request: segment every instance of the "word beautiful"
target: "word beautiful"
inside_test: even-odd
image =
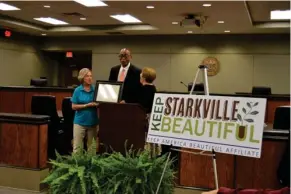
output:
[[[251,111],[256,107],[260,107],[258,102],[254,102],[253,105],[249,102],[250,98],[221,97],[209,96],[172,95],[167,94],[156,94],[153,107],[149,129],[147,142],[166,144],[171,144],[176,146],[192,148],[206,150],[210,150],[214,149],[219,152],[256,157],[260,157],[260,153],[263,127],[258,129],[260,125],[263,126],[263,121],[257,125],[254,121],[255,118],[261,118],[263,113],[259,114],[259,111]],[[245,119],[250,112],[252,117]],[[248,105],[249,111],[243,106]],[[250,99],[253,101],[258,99]]]

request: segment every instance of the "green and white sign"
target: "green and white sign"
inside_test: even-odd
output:
[[[148,131],[147,142],[159,144],[170,145],[177,147],[189,148],[209,151],[213,150],[217,152],[250,157],[260,158],[266,105],[266,99],[258,98],[231,97],[221,96],[186,95],[166,94],[161,94],[157,93],[155,97]]]

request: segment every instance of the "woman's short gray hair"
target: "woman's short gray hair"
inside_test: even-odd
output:
[[[79,71],[78,80],[82,83],[83,83],[84,77],[91,71],[87,68],[84,68]]]

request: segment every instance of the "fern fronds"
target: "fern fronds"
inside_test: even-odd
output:
[[[49,175],[42,181],[50,186],[50,193],[55,194],[139,194],[154,194],[157,187],[167,159],[167,155],[159,157],[151,157],[150,151],[144,150],[134,150],[132,144],[126,151],[125,156],[118,152],[114,152],[109,154],[96,155],[96,144],[94,140],[88,151],[80,150],[70,156],[60,156],[57,152],[56,154],[58,159],[50,161],[53,167]],[[174,181],[173,160],[170,160],[166,168],[166,171],[161,185],[159,194],[172,194],[174,190]]]

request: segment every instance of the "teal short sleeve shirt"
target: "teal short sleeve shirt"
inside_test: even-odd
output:
[[[88,127],[97,125],[98,123],[97,108],[95,107],[89,107],[91,108],[86,108],[79,110],[78,110],[75,112],[74,123],[82,126],[86,126]],[[71,99],[71,102],[75,104],[86,104],[94,101],[94,91],[95,89],[92,85],[89,92],[85,91],[83,85],[79,85],[75,90]]]

